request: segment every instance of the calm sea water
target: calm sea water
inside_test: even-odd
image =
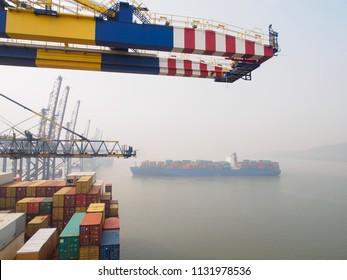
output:
[[[97,171],[98,177],[113,184],[113,198],[119,200],[121,224],[121,259],[134,259],[138,260],[153,259],[163,260],[180,259],[184,260],[197,259],[253,259],[257,260],[268,259],[290,260],[295,259],[303,260],[308,259],[347,259],[347,163],[294,160],[280,161],[282,173],[279,177],[174,178],[144,178],[132,177],[129,167],[131,161],[115,160],[112,168],[103,168]]]

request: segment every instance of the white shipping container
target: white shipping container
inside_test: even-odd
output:
[[[17,252],[16,259],[24,260],[25,259],[47,259],[51,254],[54,249],[57,245],[57,241],[58,235],[56,228],[44,228],[38,230]]]
[[[25,235],[24,231],[22,234],[21,234],[15,239],[7,246],[2,250],[0,252],[0,260],[11,260],[15,259],[17,251],[24,245]]]
[[[66,177],[66,184],[67,186],[71,186],[76,185],[77,180],[82,177],[85,176],[92,176],[92,184],[94,184],[96,180],[96,172],[70,172]]]
[[[104,181],[103,180],[99,180],[99,179],[95,181],[93,185],[94,186],[100,186],[103,191],[104,187]]]
[[[3,185],[14,181],[14,178],[13,173],[0,173],[0,185]]]
[[[23,213],[9,213],[7,214],[0,214],[0,251],[4,249],[7,246],[15,239],[25,231],[26,215]]]

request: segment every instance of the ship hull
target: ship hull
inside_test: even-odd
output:
[[[134,176],[146,176],[179,177],[179,176],[186,177],[217,176],[279,176],[280,172],[269,169],[241,169],[237,170],[231,169],[179,169],[157,168],[152,168],[130,167],[131,171]]]

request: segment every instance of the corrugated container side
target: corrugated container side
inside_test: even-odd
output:
[[[120,260],[119,230],[107,230],[102,232],[102,237],[100,247],[100,254],[99,258],[102,260]]]
[[[30,237],[34,235],[40,228],[48,228],[49,226],[49,221],[48,216],[36,216],[35,218],[30,221],[27,225],[27,236]]]
[[[26,219],[26,217],[24,213],[9,213],[7,214],[1,214],[0,217],[0,251],[2,250],[8,245],[16,238],[25,231]]]
[[[63,219],[65,222],[69,222],[69,221],[74,214],[75,212],[75,207],[65,207],[63,208],[64,210]]]
[[[87,207],[78,207],[74,208],[77,209],[75,211],[76,213],[81,212],[86,212],[87,211]]]
[[[109,217],[111,218],[106,218],[105,221],[103,228],[105,230],[119,230],[120,228],[120,223],[119,218],[113,217]]]
[[[64,208],[62,207],[54,207],[52,210],[52,218],[53,222],[55,220],[63,220],[64,218]]]
[[[88,191],[87,196],[87,206],[88,206],[92,203],[99,203],[101,199],[101,186],[94,186]]]
[[[76,193],[88,193],[91,187],[93,182],[92,181],[92,176],[84,176],[80,178],[76,181]]]
[[[2,250],[0,252],[0,260],[13,260],[16,258],[16,254],[19,249],[24,245],[25,238],[25,234],[24,232],[21,234],[16,238],[8,245]]]
[[[112,184],[111,183],[107,183],[105,186],[105,192],[109,192],[112,193]]]
[[[29,202],[35,198],[27,197],[29,198],[24,198],[16,202],[16,212],[19,213],[28,213],[27,207],[28,203]]]
[[[75,207],[76,203],[76,189],[75,187],[71,187],[71,189],[67,192],[65,193],[64,198],[64,207]]]
[[[0,209],[6,209],[6,198],[0,197]]]
[[[98,260],[99,258],[99,246],[80,246],[79,251],[79,259],[82,260]]]
[[[16,201],[14,197],[9,197],[9,198],[7,197],[5,201],[5,208],[8,209],[15,210],[16,206]]]
[[[110,207],[110,217],[117,217],[119,216],[118,207],[118,203],[116,204],[111,204]]]
[[[67,192],[71,190],[71,187],[63,187],[63,188],[56,192],[53,197],[53,207],[64,207],[64,196]]]
[[[58,236],[57,230],[54,228],[48,228],[46,229],[39,229],[24,245],[21,249],[17,251],[16,258],[18,260],[46,260],[50,259],[53,252],[57,244],[57,240]]]
[[[102,227],[102,214],[100,213],[87,213],[81,222],[80,227],[80,246],[87,245],[96,245],[100,244]]]
[[[40,214],[43,214],[52,215],[52,205],[53,201],[52,197],[47,197],[43,199],[40,204]]]
[[[39,214],[40,208],[40,202],[45,198],[41,197],[36,197],[38,198],[34,198],[29,202],[28,203],[27,208],[28,214]]]
[[[87,205],[87,194],[76,194],[76,207],[86,207]]]
[[[59,233],[63,231],[64,227],[64,223],[63,220],[56,220],[52,219],[52,226],[53,228],[57,228],[57,230]]]
[[[64,260],[77,260],[79,257],[79,238],[80,224],[84,217],[85,213],[75,213],[59,237],[58,248],[58,255],[59,259]]]

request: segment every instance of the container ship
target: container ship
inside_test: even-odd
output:
[[[217,162],[206,160],[198,160],[194,161],[188,160],[181,160],[173,161],[175,160],[157,161],[143,161],[140,166],[136,166],[130,167],[133,176],[160,176],[164,177],[171,176],[190,176],[194,177],[207,176],[278,176],[281,172],[279,163],[268,160],[248,160],[238,161],[236,153],[234,153],[230,156],[228,156],[226,160]]]

